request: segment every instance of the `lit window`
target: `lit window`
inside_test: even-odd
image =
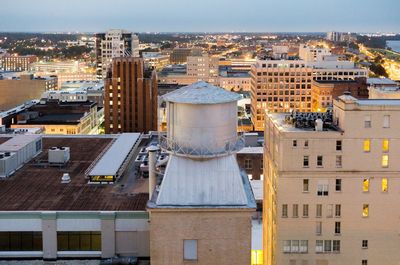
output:
[[[390,115],[384,115],[383,128],[390,128]]]
[[[363,214],[362,212],[363,217],[368,217],[369,215],[369,204],[363,204]]]
[[[388,190],[388,179],[386,178],[382,178],[382,182],[381,184],[382,192],[387,192]]]
[[[184,240],[184,260],[197,260],[197,240]]]
[[[382,143],[382,151],[384,152],[388,152],[389,150],[389,141],[388,139],[384,139]]]
[[[389,156],[387,155],[383,155],[382,158],[382,167],[388,167],[389,165]]]
[[[113,101],[109,101],[109,105],[112,106],[113,105]]]
[[[369,139],[365,139],[367,140],[364,140],[363,148],[364,152],[370,152],[371,144],[370,140]]]
[[[369,178],[365,178],[363,181],[363,192],[368,192],[369,190],[369,182],[370,182]]]

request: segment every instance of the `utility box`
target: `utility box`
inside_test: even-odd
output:
[[[49,149],[48,154],[48,162],[52,164],[63,164],[67,163],[70,159],[70,148],[68,147],[53,147]]]

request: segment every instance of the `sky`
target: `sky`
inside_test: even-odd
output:
[[[89,32],[98,32],[113,28],[120,28],[136,32],[322,32],[331,31],[354,32],[400,32],[400,0],[0,0],[1,5],[0,20],[0,31],[37,32],[66,32],[70,31]]]

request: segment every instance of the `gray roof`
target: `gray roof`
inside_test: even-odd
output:
[[[203,81],[199,81],[169,93],[163,96],[163,100],[177,103],[198,104],[211,104],[226,103],[236,101],[242,97],[239,94],[227,91],[222,88],[215,86]]]
[[[140,133],[124,133],[119,135],[117,139],[107,151],[103,155],[89,173],[89,176],[116,176],[121,166],[136,143],[140,137]]]

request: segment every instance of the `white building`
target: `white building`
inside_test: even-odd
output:
[[[332,55],[330,49],[317,47],[313,47],[306,45],[301,44],[299,48],[299,57],[303,60],[307,62],[323,61],[324,59],[324,57]]]

